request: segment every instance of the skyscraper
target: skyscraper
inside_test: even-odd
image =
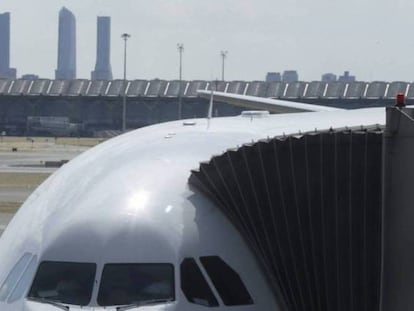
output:
[[[58,57],[57,70],[55,71],[55,75],[56,79],[67,80],[76,79],[76,22],[75,17],[72,12],[67,9],[68,8],[63,7],[59,13],[59,24],[58,47]]]
[[[0,14],[0,78],[12,79],[16,79],[16,69],[10,67],[10,13],[6,13]]]
[[[96,61],[95,70],[91,72],[91,80],[112,80],[112,71],[110,61],[110,37],[111,21],[110,17],[105,16],[97,17],[97,57]]]

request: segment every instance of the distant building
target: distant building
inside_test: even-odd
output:
[[[268,72],[266,76],[266,82],[280,82],[281,80],[281,74],[278,72]]]
[[[38,80],[39,78],[39,76],[34,74],[24,74],[26,75],[22,75],[21,79],[26,80]]]
[[[57,68],[55,74],[56,79],[61,80],[69,80],[76,79],[76,22],[75,17],[72,12],[67,9],[68,8],[63,7],[59,13],[59,22],[58,45],[58,59]]]
[[[0,14],[0,78],[11,79],[16,79],[16,69],[10,67],[10,13],[6,13]]]
[[[333,82],[337,81],[337,76],[335,74],[331,73],[325,73],[327,74],[323,74],[321,80],[323,82]]]
[[[355,76],[353,76],[349,75],[349,71],[345,71],[344,74],[345,75],[339,76],[338,81],[343,82],[354,82],[356,80]]]
[[[46,116],[27,116],[26,123],[26,131],[32,135],[39,135],[62,136],[78,136],[82,129],[82,124],[71,123],[68,117]]]
[[[299,81],[299,77],[297,71],[293,70],[287,70],[283,72],[282,79],[283,82],[295,82]]]
[[[111,25],[111,21],[110,17],[104,16],[97,18],[97,57],[96,61],[95,70],[91,72],[91,80],[112,80],[112,71],[110,61],[110,42],[111,34],[110,36]]]

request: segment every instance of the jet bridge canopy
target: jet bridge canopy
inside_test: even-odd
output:
[[[191,174],[190,183],[207,194],[228,217],[244,236],[268,275],[277,297],[285,306],[284,310],[378,310],[380,293],[381,235],[381,192],[382,128],[366,128],[360,129],[322,132],[288,137],[279,137],[246,145],[212,158],[210,162],[201,164],[198,170]]]

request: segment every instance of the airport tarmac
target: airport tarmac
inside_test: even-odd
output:
[[[103,139],[94,139],[92,138],[82,139],[73,138],[71,141],[63,138],[34,138],[8,137],[0,141],[0,236],[15,213],[20,206],[42,181],[59,168],[47,166],[47,163],[65,161],[69,161],[92,146],[100,143]]]
[[[56,168],[46,167],[44,163],[55,161],[70,160],[89,148],[82,147],[84,148],[75,147],[73,148],[67,147],[63,149],[54,150],[52,147],[48,150],[20,151],[14,152],[0,151],[0,172],[12,172],[35,173],[51,173],[56,170]]]
[[[14,215],[15,214],[5,213],[0,213],[0,238],[1,236],[1,235],[7,226],[11,219]]]

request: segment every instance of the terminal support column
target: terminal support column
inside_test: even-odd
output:
[[[414,109],[406,108],[389,107],[386,111],[386,128],[384,133],[383,154],[383,218],[382,241],[382,273],[381,296],[381,311],[400,311],[413,310],[414,306],[414,121]]]

